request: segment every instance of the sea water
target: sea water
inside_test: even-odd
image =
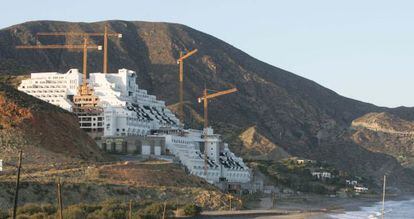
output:
[[[414,198],[409,200],[395,201],[385,201],[385,210],[384,219],[414,219]],[[354,211],[348,211],[344,213],[338,214],[331,214],[329,218],[340,219],[381,219],[382,203],[383,202],[379,202],[369,207],[361,207],[360,210]]]

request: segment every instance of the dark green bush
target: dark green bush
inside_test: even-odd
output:
[[[0,208],[0,219],[5,219],[9,217],[7,216],[9,216],[7,212],[3,212]]]
[[[89,210],[93,210],[93,213],[89,212],[88,218],[110,219],[114,218],[115,219],[119,218],[121,219],[126,218],[127,214],[127,206],[126,204],[114,199],[115,200],[108,200],[101,203],[101,207],[99,209],[98,207],[94,208],[90,206],[88,208]]]
[[[36,213],[32,215],[28,218],[33,219],[42,219],[55,218],[51,216],[50,216],[46,213]]]
[[[153,218],[157,218],[161,215],[163,214],[164,206],[164,204],[162,203],[155,203],[148,206],[141,211],[140,212],[141,219],[142,218],[148,219]]]
[[[88,214],[79,206],[75,205],[74,206],[70,206],[67,208],[63,210],[63,217],[66,219],[79,219],[86,218]]]
[[[184,214],[187,216],[194,216],[198,215],[202,212],[202,208],[194,204],[187,204],[189,205],[184,206]]]
[[[43,204],[45,205],[41,205],[41,209],[42,213],[46,213],[47,215],[51,215],[56,213],[56,207],[50,204]]]
[[[38,205],[30,203],[17,208],[17,215],[32,215],[36,213],[40,213],[42,212],[42,208]]]
[[[140,219],[158,219],[162,217],[164,209],[164,202],[160,202],[158,203],[154,203],[147,206],[143,209],[138,212],[138,215]],[[166,205],[166,210],[165,214],[167,218],[170,218],[174,216],[174,211],[177,207],[176,203],[167,202]]]

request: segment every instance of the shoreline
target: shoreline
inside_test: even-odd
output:
[[[369,207],[381,202],[381,195],[354,197],[331,197],[320,195],[305,195],[302,197],[297,197],[283,198],[276,202],[276,206],[273,210],[275,214],[271,215],[244,216],[241,214],[236,214],[229,216],[220,215],[218,218],[259,218],[263,219],[274,218],[286,219],[309,218],[314,219],[318,218],[325,219],[329,219],[334,214],[340,214],[351,211],[359,211],[364,207]],[[408,195],[390,195],[386,197],[386,201],[402,201],[409,200],[414,198],[413,193]],[[268,197],[262,197],[259,204],[267,203],[265,199],[271,199]],[[213,216],[208,214],[204,216],[207,218]],[[267,210],[266,208],[262,208],[263,211]],[[260,207],[266,207],[265,205]]]
[[[330,197],[315,195],[311,195],[306,197],[304,201],[300,202],[294,201],[296,200],[283,199],[279,201],[279,206],[276,202],[276,209],[283,210],[291,210],[318,211],[324,210],[330,212],[352,211],[356,211],[361,210],[361,207],[366,207],[371,206],[382,201],[381,196],[372,196],[350,197]],[[404,195],[396,196],[386,196],[386,201],[402,201],[412,199],[414,198],[414,195]]]

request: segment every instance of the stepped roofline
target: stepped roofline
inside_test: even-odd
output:
[[[73,69],[69,69],[66,73],[54,72],[36,72],[30,73],[31,77],[31,79],[40,79],[49,76],[57,76],[55,75],[63,76],[75,74],[81,74],[78,69],[74,68]]]

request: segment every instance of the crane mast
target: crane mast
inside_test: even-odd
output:
[[[185,54],[184,53],[180,51],[180,56],[178,60],[177,58],[177,63],[179,66],[179,98],[178,115],[181,121],[184,123],[183,101],[184,97],[183,78],[183,64],[184,60],[188,58],[192,55],[196,53],[199,50],[195,49]]]
[[[205,89],[203,91],[203,96],[198,98],[198,102],[201,103],[203,100],[204,114],[205,141],[204,158],[204,173],[207,177],[208,162],[207,159],[207,147],[208,143],[207,130],[209,124],[208,121],[208,100],[214,98],[224,95],[236,92],[238,91],[236,87],[231,89],[222,91],[216,91]],[[209,91],[212,92],[216,92],[214,93],[209,93]]]
[[[102,110],[98,105],[98,96],[94,95],[93,88],[89,87],[87,82],[88,76],[87,71],[88,49],[96,49],[101,50],[103,46],[96,45],[92,45],[88,44],[88,36],[84,35],[83,45],[25,45],[17,46],[16,49],[72,49],[83,50],[83,76],[82,85],[78,89],[77,95],[73,96],[73,107],[72,111],[79,119],[83,118],[90,119],[99,117],[103,119]],[[91,127],[90,132],[97,136],[101,133],[101,130]]]

